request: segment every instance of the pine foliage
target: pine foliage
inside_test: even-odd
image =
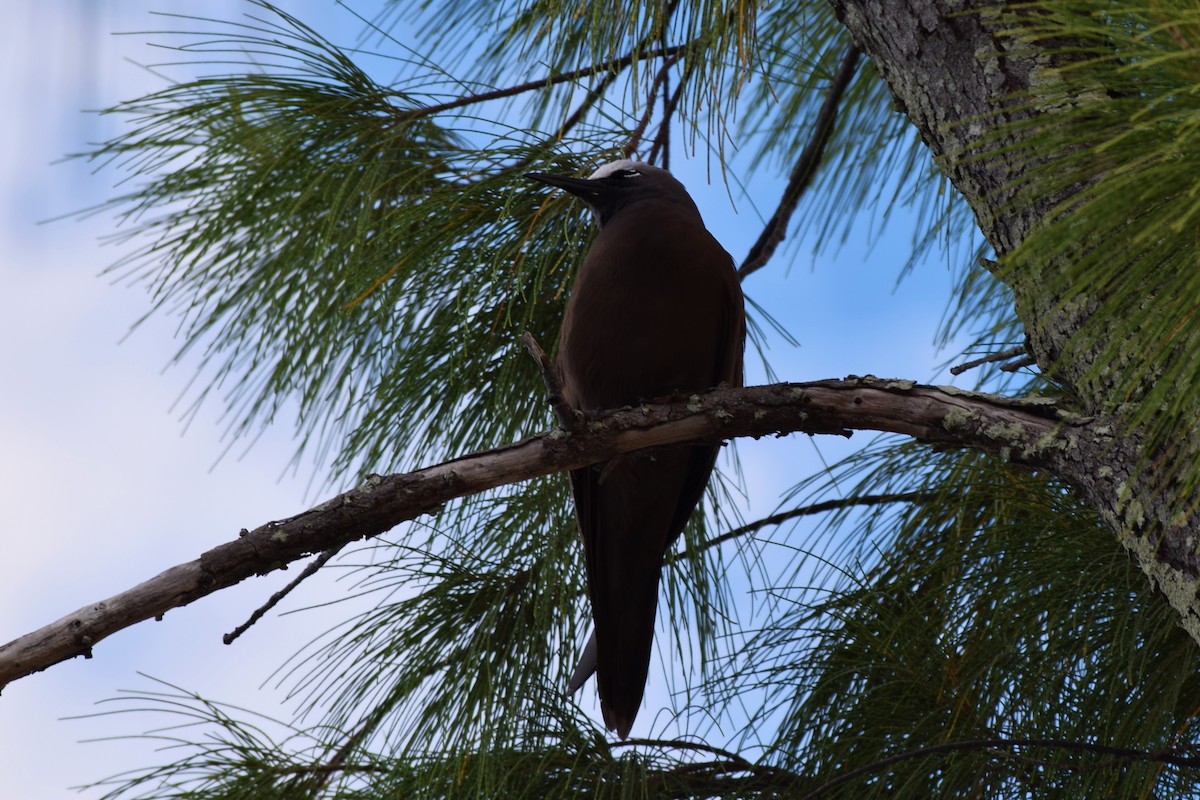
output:
[[[678,628],[659,643],[679,669],[669,738],[613,743],[561,689],[586,630],[583,574],[562,476],[474,497],[340,560],[374,606],[299,651],[278,673],[303,711],[288,724],[262,720],[169,686],[119,701],[193,726],[171,737],[170,763],[109,781],[110,798],[791,797],[1199,797],[1197,647],[1098,517],[1055,478],[973,452],[942,452],[887,437],[797,486],[780,508],[797,510],[792,522],[716,539],[736,523],[736,481],[727,476],[665,570],[664,597]],[[591,225],[566,199],[528,191],[519,178],[526,170],[587,171],[590,161],[636,152],[668,165],[674,151],[703,152],[718,173],[735,160],[744,171],[786,172],[810,139],[808,125],[852,43],[824,1],[611,3],[541,0],[515,4],[451,0],[423,5],[413,33],[399,33],[418,4],[389,3],[365,26],[372,49],[339,47],[287,12],[261,0],[240,20],[175,19],[166,45],[223,73],[188,78],[109,110],[127,119],[127,132],[87,154],[127,173],[124,192],[110,203],[135,251],[114,270],[147,286],[156,312],[177,315],[189,349],[203,353],[192,401],[223,403],[234,440],[272,422],[285,405],[297,409],[299,454],[337,482],[497,445],[550,425],[538,377],[514,341],[523,329],[553,348],[567,289]],[[1088,185],[1003,261],[1001,275],[1071,255],[1046,305],[1102,301],[1115,309],[1076,339],[1099,370],[1121,368],[1129,379],[1113,403],[1141,402],[1153,431],[1178,430],[1199,381],[1194,175],[1200,15],[1189,2],[1009,4],[1013,42],[1058,42],[1070,57],[1045,78],[1037,101],[1063,105],[1070,124],[1023,132],[1029,169],[1013,200]],[[852,220],[906,204],[918,210],[912,257],[941,246],[958,274],[944,324],[946,336],[969,331],[980,349],[1024,338],[1009,290],[976,262],[981,250],[971,211],[949,186],[868,62],[854,73],[820,165],[789,230],[834,248]],[[1053,377],[987,378],[1011,394],[1054,390]],[[1155,354],[1181,339],[1181,357],[1163,365]],[[740,608],[732,587],[750,587],[751,609]]]

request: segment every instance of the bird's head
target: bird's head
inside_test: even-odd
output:
[[[580,198],[593,212],[599,226],[603,227],[620,211],[640,202],[655,202],[668,203],[688,209],[699,217],[699,212],[683,185],[666,170],[636,161],[622,159],[603,165],[586,178],[540,173],[526,173],[526,177],[564,190]]]

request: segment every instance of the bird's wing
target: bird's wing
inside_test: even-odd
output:
[[[719,361],[715,366],[710,385],[714,387],[721,383],[737,386],[743,386],[743,367],[745,328],[744,302],[735,271],[730,267],[727,282],[728,299],[723,306],[724,312],[716,327],[717,341],[725,345]],[[719,453],[719,447],[692,446],[688,457],[683,490],[670,526],[671,534],[666,544],[668,549],[681,534],[691,514],[701,501]]]

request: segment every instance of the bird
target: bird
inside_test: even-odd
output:
[[[584,414],[685,396],[721,385],[742,386],[745,331],[744,301],[732,258],[706,228],[696,204],[682,184],[665,169],[625,158],[603,165],[586,178],[533,172],[525,176],[576,196],[590,209],[599,229],[573,280],[561,328],[556,360],[564,401]],[[660,577],[665,556],[701,500],[718,455],[719,444],[683,444],[627,454],[569,473],[583,548],[594,629],[567,688],[574,694],[594,671],[605,726],[626,740],[643,699],[652,649]]]

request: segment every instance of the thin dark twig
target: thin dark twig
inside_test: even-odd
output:
[[[748,767],[752,766],[751,762],[739,755],[721,748],[703,743],[680,739],[676,740],[671,740],[640,738],[632,738],[611,743],[611,747],[632,746],[644,746],[673,749],[695,750],[714,754],[742,767]]]
[[[1037,361],[1035,357],[1031,355],[1025,355],[1025,356],[1000,366],[1000,371],[1013,372],[1025,367],[1036,365]]]
[[[657,163],[661,152],[661,167],[669,170],[670,124],[680,101],[684,89],[696,65],[696,60],[685,60],[685,67],[679,83],[674,92],[665,92],[663,115],[646,161],[650,163]],[[735,3],[725,15],[726,24],[730,24],[737,18],[740,8]],[[699,45],[701,39],[696,39],[693,44]],[[679,57],[685,57],[687,52],[682,52]]]
[[[631,133],[623,149],[624,158],[630,158],[640,144],[653,113],[660,87],[666,86],[667,78],[670,70],[674,64],[674,60],[666,57],[652,84],[647,95],[645,110],[637,125]]]
[[[664,73],[662,97],[663,105],[663,122],[652,146],[650,157],[653,161],[657,161],[663,169],[670,169],[669,150],[670,139],[669,132],[664,140],[662,132],[662,125],[668,126],[673,113],[674,107],[672,100],[675,96],[670,85],[670,71]],[[667,37],[666,27],[664,26],[659,44],[665,48],[667,42]],[[678,0],[673,0],[668,10],[668,19],[678,5]],[[729,16],[735,12],[730,8]],[[676,57],[673,64],[679,62]],[[686,74],[681,80],[686,81]],[[657,145],[662,141],[661,148]],[[661,150],[661,158],[658,157]]]
[[[567,119],[560,126],[551,138],[551,141],[560,141],[578,124],[589,109],[594,106],[597,100],[601,98],[610,85],[619,75],[619,71],[613,71],[605,74],[594,88],[590,89],[585,97]],[[516,173],[520,173],[526,170],[535,160],[535,154],[531,154],[515,162],[510,171]]]
[[[605,72],[595,87],[591,88],[581,103],[562,124],[551,138],[556,141],[560,140],[581,121],[585,113],[594,106],[621,72],[632,63],[632,59],[625,58],[621,64]],[[669,47],[665,40],[665,22],[660,43],[660,50],[645,57],[663,56],[664,62],[660,76],[667,74],[669,66],[673,64],[677,56],[675,52],[678,48]],[[645,37],[632,52],[639,53],[649,45],[649,37]],[[673,2],[667,9],[667,20],[673,12],[677,3]],[[517,164],[517,169],[522,168],[532,160],[532,156]],[[653,106],[653,88],[648,106]],[[683,48],[698,43],[694,41]],[[627,144],[626,154],[631,152]]]
[[[669,73],[675,62],[674,55],[663,55],[663,63],[650,88],[646,100],[646,109],[623,149],[624,158],[631,157],[640,143],[651,118],[659,87],[666,86]],[[671,19],[678,7],[680,0],[672,0],[666,6],[661,26],[658,31],[658,40],[661,52],[666,53],[668,49],[666,41]],[[639,44],[639,49],[647,47],[654,35],[652,30]]]
[[[255,610],[243,624],[223,636],[223,644],[230,645],[306,579],[314,574],[339,552],[344,545],[326,550],[310,562],[300,574],[283,588],[270,596],[264,605]]]
[[[662,141],[661,152],[661,168],[669,170],[670,166],[670,135],[662,136],[660,127],[660,134],[656,137],[655,142]],[[669,84],[670,76],[668,72],[665,76],[663,94],[662,92],[664,120],[669,118],[671,109],[671,98],[673,95]]]
[[[671,111],[671,99],[673,95],[670,83],[670,72],[664,73],[663,90],[662,94],[664,119],[669,119]],[[670,170],[669,158],[669,150],[670,138],[668,134],[661,149],[661,168]],[[665,25],[660,40],[660,45],[665,47],[667,43]],[[677,0],[674,1],[668,13],[673,13]],[[655,136],[657,142],[659,137]]]
[[[1025,354],[1027,353],[1025,346],[1021,345],[1003,350],[983,357],[968,361],[950,368],[951,375],[959,375],[969,370],[990,362],[1001,361]]]
[[[683,91],[694,69],[696,61],[688,61],[678,84],[667,103],[648,157],[648,162],[654,163],[660,152],[665,153],[669,140],[670,123],[678,106]],[[667,163],[664,159],[663,168],[667,168]]]
[[[853,43],[848,50],[830,86],[814,125],[812,137],[793,168],[779,205],[738,270],[742,279],[765,265],[785,237],[787,225],[801,197],[810,185],[818,164],[835,126],[842,96],[854,77],[861,53]]]
[[[547,392],[548,400],[561,426],[566,430],[575,430],[581,425],[581,416],[566,401],[563,394],[563,384],[559,372],[535,338],[530,332],[525,331],[518,337],[537,365],[542,376]]]
[[[460,97],[438,104],[415,108],[398,110],[394,116],[399,120],[408,120],[432,115],[479,103],[511,97],[526,92],[575,80],[605,71],[614,71],[628,66],[637,58],[671,57],[695,45],[695,41],[649,52],[643,52],[640,48],[619,58],[594,64],[574,70],[556,74],[540,79],[500,89]]]
[[[1011,739],[997,738],[991,739],[950,742],[919,748],[876,761],[845,773],[825,783],[803,796],[800,800],[812,800],[854,779],[900,762],[934,754],[968,750],[982,750],[1023,747],[1037,747],[1104,754],[1130,761],[1150,761],[1186,767],[1200,767],[1200,757],[1179,756],[1171,747],[1152,752],[1070,740],[1052,739]]]
[[[733,529],[699,544],[697,548],[693,548],[668,555],[666,561],[670,563],[691,554],[693,549],[705,550],[719,545],[725,542],[770,526],[774,526],[798,517],[854,507],[909,502],[921,502],[933,499],[935,495],[929,492],[905,492],[856,496],[819,502],[775,514]]]
[[[374,708],[355,731],[346,737],[345,741],[329,761],[314,768],[297,774],[304,776],[303,786],[311,790],[314,796],[330,785],[336,772],[362,768],[356,767],[347,767],[346,763],[353,751],[375,731],[400,701],[400,695],[394,692],[390,697]]]
[[[283,766],[270,768],[271,773],[285,775],[307,776],[316,775],[325,776],[338,772],[355,772],[380,773],[393,771],[395,767],[382,764],[342,764],[327,763],[325,764]],[[321,788],[327,785],[328,781],[322,781]]]
[[[589,90],[586,97],[569,117],[563,123],[556,132],[553,138],[560,141],[582,118],[585,113],[589,110],[604,93],[619,74],[616,70],[605,74],[594,89]]]

